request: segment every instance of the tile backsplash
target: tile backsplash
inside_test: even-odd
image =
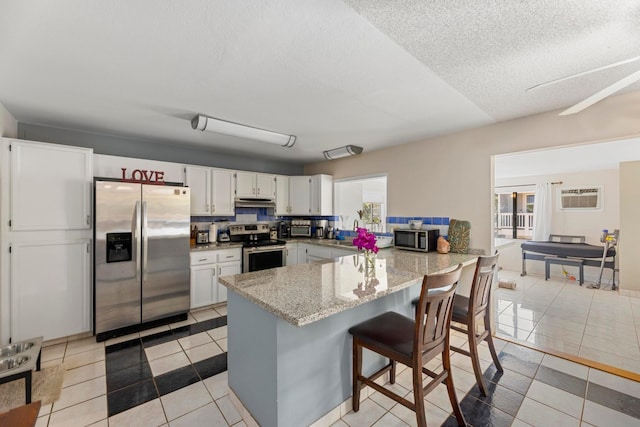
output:
[[[234,223],[268,222],[274,225],[283,220],[287,221],[299,217],[281,216],[272,215],[272,210],[268,208],[236,208],[236,214],[233,216],[220,217],[214,216],[191,216],[191,227],[196,226],[200,229],[208,229],[208,225],[213,222],[219,223],[219,227],[223,229],[229,224]],[[386,217],[386,232],[375,232],[375,234],[391,236],[394,228],[407,228],[410,220],[421,220],[425,229],[439,229],[440,235],[447,236],[450,217],[426,217],[412,216],[406,217],[394,216]],[[323,219],[328,220],[330,225],[335,227],[339,226],[339,216],[305,216],[304,219]],[[350,228],[347,230],[340,230],[340,235],[348,237],[355,236],[355,232]]]

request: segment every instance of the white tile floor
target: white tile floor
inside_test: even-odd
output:
[[[636,373],[640,373],[640,299],[621,295],[616,291],[601,289],[589,289],[586,285],[580,286],[575,280],[552,278],[546,282],[543,276],[529,275],[520,278],[520,272],[502,270],[498,273],[500,280],[513,280],[517,283],[516,290],[498,288],[496,292],[497,308],[496,336],[508,339],[518,339],[550,349],[592,360]]]
[[[252,426],[251,420],[243,420],[240,412],[234,406],[228,389],[226,371],[113,416],[107,417],[104,343],[96,343],[93,336],[73,341],[64,339],[46,343],[43,353],[43,366],[63,363],[66,371],[61,398],[53,404],[42,407],[36,426],[92,426],[96,427],[129,426]],[[607,331],[601,320],[609,314],[593,303],[601,299],[612,307],[628,305],[632,315],[640,306],[611,292],[583,289],[576,284],[533,277],[520,278],[517,274],[518,287],[515,291],[500,289],[498,301],[501,319],[499,335],[510,336],[506,331],[517,333],[525,340],[554,339],[559,343],[574,341],[578,355],[595,342],[590,339]],[[490,415],[497,417],[494,425],[531,426],[639,426],[640,419],[602,405],[595,401],[574,395],[535,377],[520,394],[521,404],[509,415],[490,402]],[[415,414],[377,392],[365,391],[360,412],[352,413],[350,401],[346,402],[315,426],[373,426],[378,427],[415,425]],[[218,352],[226,350],[226,326],[145,349],[149,362],[167,359],[164,364],[151,369],[155,373],[178,368],[201,356],[196,350],[202,348]],[[527,356],[537,368],[543,366],[626,394],[640,400],[640,384],[541,352],[531,351]],[[476,382],[469,359],[459,354],[452,354],[454,380],[460,401],[466,399],[475,402],[475,393],[468,394]],[[440,386],[425,398],[429,425],[436,426],[447,422],[451,409],[445,386]],[[224,315],[227,307],[217,307],[193,312],[187,321],[150,331],[145,331],[145,335]],[[410,370],[400,370],[394,390],[410,398],[411,386]],[[513,355],[517,359],[523,350],[514,344],[497,339],[497,350]],[[491,357],[484,343],[481,352],[483,370],[491,366]],[[454,333],[451,341],[461,346],[467,340],[463,334]],[[633,345],[627,341],[620,352],[633,356]],[[567,311],[580,315],[581,322],[564,318]],[[505,367],[512,375],[519,376],[518,367]],[[441,362],[436,358],[427,366],[435,370]],[[107,345],[133,338],[129,336],[106,342]],[[613,328],[612,339],[617,336],[621,328]],[[630,323],[628,318],[619,318],[622,324]],[[501,278],[507,278],[509,272],[501,272]],[[631,315],[633,322],[640,317]],[[553,341],[544,341],[549,347]],[[565,304],[568,311],[560,310]],[[637,334],[633,336],[637,345]]]

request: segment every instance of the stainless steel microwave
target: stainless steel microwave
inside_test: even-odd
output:
[[[394,247],[397,248],[424,252],[435,251],[437,246],[437,240],[439,236],[439,230],[435,229],[427,230],[394,229]]]

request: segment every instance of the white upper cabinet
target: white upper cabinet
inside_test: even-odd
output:
[[[276,188],[275,179],[275,175],[240,171],[236,171],[236,197],[243,198],[262,198],[275,199],[275,192]]]
[[[190,197],[191,215],[210,215],[211,211],[211,169],[206,167],[188,166],[185,169],[185,181],[187,186],[191,188]]]
[[[234,172],[230,170],[218,169],[212,169],[212,215],[234,215],[234,193],[233,189],[234,185]]]
[[[289,176],[277,175],[276,178],[276,202],[275,215],[286,215],[290,214],[289,193]]]
[[[208,216],[225,215],[234,215],[234,172],[230,170],[193,166],[187,166],[185,169],[185,184],[191,188],[191,215],[204,215]]]
[[[316,175],[312,176],[296,176],[289,177],[289,197],[290,215],[333,215],[333,181],[331,175]]]
[[[88,149],[43,143],[10,140],[10,227],[12,231],[49,230],[79,230],[91,228],[91,191],[93,179],[92,160],[92,150]]]
[[[291,176],[289,179],[289,195],[290,215],[307,215],[311,214],[310,197],[311,184],[309,176]]]
[[[333,215],[333,180],[331,175],[315,175],[310,177],[311,179],[310,184],[311,188],[310,191],[311,215]]]

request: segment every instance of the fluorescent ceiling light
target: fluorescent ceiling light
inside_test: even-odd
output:
[[[352,145],[347,145],[347,146],[325,151],[323,153],[326,159],[330,160],[349,156],[352,155],[362,154],[363,148],[358,146]]]
[[[192,128],[197,130],[206,131],[256,140],[288,147],[292,147],[296,140],[296,136],[282,134],[253,127],[222,120],[201,115],[196,115],[191,122]]]

